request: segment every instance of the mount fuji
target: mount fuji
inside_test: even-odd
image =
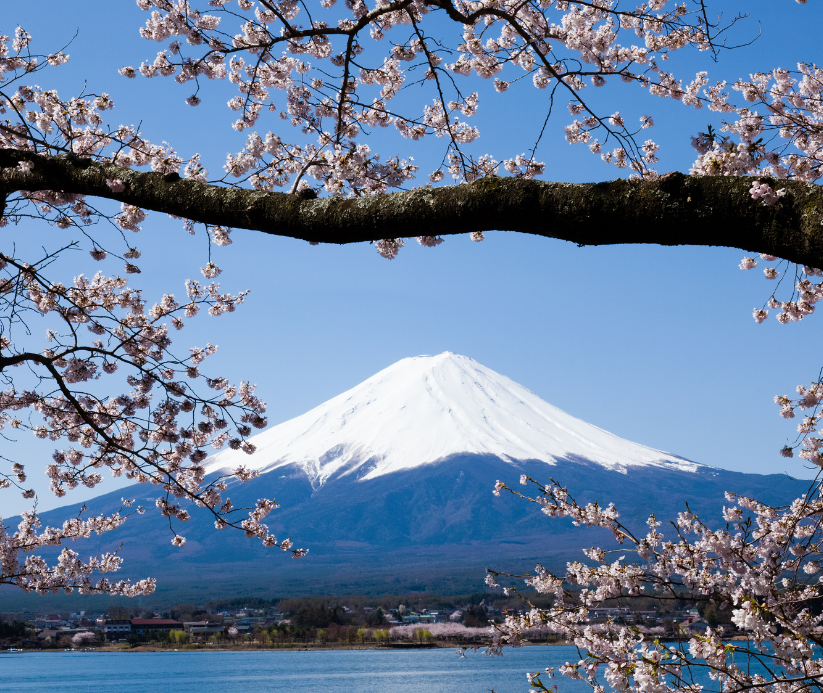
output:
[[[651,511],[661,520],[671,519],[686,506],[711,523],[719,520],[726,490],[773,503],[786,502],[806,491],[808,483],[777,475],[743,474],[712,468],[620,438],[561,411],[520,385],[467,357],[449,353],[404,359],[310,411],[251,438],[258,450],[252,457],[230,449],[212,456],[206,463],[210,475],[243,464],[262,473],[249,483],[232,483],[227,492],[236,507],[253,505],[256,499],[276,497],[280,507],[266,521],[278,538],[291,537],[297,546],[310,549],[309,556],[296,562],[233,531],[214,531],[212,523],[194,508],[191,521],[178,528],[188,541],[180,550],[171,545],[168,523],[153,510],[157,489],[139,484],[86,502],[92,513],[116,510],[123,495],[151,508],[144,516],[130,518],[121,529],[72,548],[88,551],[111,550],[124,541],[125,572],[131,577],[157,576],[161,590],[205,597],[239,590],[261,596],[315,593],[401,593],[419,589],[443,594],[482,590],[485,567],[514,571],[531,570],[536,560],[553,567],[581,557],[580,549],[598,542],[611,546],[609,536],[545,517],[534,504],[490,493],[497,478],[514,485],[523,472],[539,480],[558,479],[581,502],[614,502],[626,523],[641,529]],[[63,508],[43,514],[46,522],[61,522],[74,508]]]
[[[329,401],[252,439],[258,450],[251,460],[241,452],[228,450],[211,458],[208,470],[245,465],[265,473],[293,465],[301,469],[316,489],[334,478],[355,477],[361,482],[447,460],[457,455],[491,456],[513,464],[530,459],[552,465],[569,458],[586,459],[611,470],[626,472],[629,468],[652,467],[694,472],[699,466],[682,458],[621,439],[601,429],[573,417],[546,402],[526,388],[467,357],[446,352],[436,356],[422,356],[403,359]]]

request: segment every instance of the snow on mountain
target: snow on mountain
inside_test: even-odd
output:
[[[694,472],[699,466],[680,457],[630,442],[574,417],[549,404],[528,389],[464,356],[446,352],[439,355],[406,358],[384,369],[362,383],[302,415],[274,427],[250,439],[258,448],[252,457],[238,451],[224,450],[207,460],[208,471],[245,465],[265,473],[291,464],[303,468],[316,489],[334,475],[354,474],[356,478],[369,479],[431,463],[459,454],[491,455],[507,461],[536,460],[552,465],[563,459],[583,459],[623,473],[630,467],[651,466]]]

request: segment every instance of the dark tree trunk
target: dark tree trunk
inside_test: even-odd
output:
[[[292,194],[259,192],[205,184],[169,175],[141,172],[70,156],[37,156],[14,150],[0,150],[0,198],[19,190],[56,190],[107,198],[209,224],[247,229],[314,242],[339,244],[424,235],[445,235],[479,231],[508,230],[567,240],[581,245],[640,244],[725,246],[767,253],[815,267],[823,267],[823,189],[817,185],[787,181],[772,181],[774,189],[785,188],[786,194],[776,205],[768,207],[750,197],[751,178],[701,177],[671,173],[656,181],[616,181],[587,184],[554,183],[492,176],[464,185],[389,193],[370,197],[305,199]],[[126,185],[124,192],[113,193],[105,180],[121,179]],[[15,169],[18,162],[26,160],[34,162],[33,172],[27,175]]]

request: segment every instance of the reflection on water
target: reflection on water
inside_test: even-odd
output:
[[[531,646],[520,648],[507,648],[503,658],[468,652],[466,658],[460,658],[453,649],[401,651],[391,650],[316,651],[104,653],[92,652],[0,653],[0,689],[5,693],[40,691],[47,693],[224,693],[228,691],[259,693],[274,691],[356,693],[486,693],[492,688],[497,693],[526,693],[529,689],[525,674],[580,659],[576,648],[565,646]],[[590,693],[591,689],[585,683],[558,677],[559,693]],[[702,683],[712,686],[705,672],[701,672]]]

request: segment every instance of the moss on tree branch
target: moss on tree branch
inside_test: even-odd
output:
[[[14,150],[0,150],[0,193],[7,195],[16,191],[47,189],[107,198],[209,224],[247,229],[314,242],[345,244],[394,237],[455,234],[476,231],[509,230],[565,240],[582,245],[636,244],[725,246],[772,254],[811,266],[823,268],[823,188],[813,184],[775,180],[774,185],[788,192],[775,206],[768,207],[750,198],[750,178],[700,177],[671,173],[656,181],[616,181],[588,184],[559,183],[492,177],[464,185],[389,193],[372,197],[305,199],[285,193],[270,193],[211,185],[156,173],[142,172],[70,156],[40,156]],[[112,192],[105,180],[121,179],[125,184],[124,192]],[[34,163],[32,172],[24,175],[15,166],[26,159]]]

